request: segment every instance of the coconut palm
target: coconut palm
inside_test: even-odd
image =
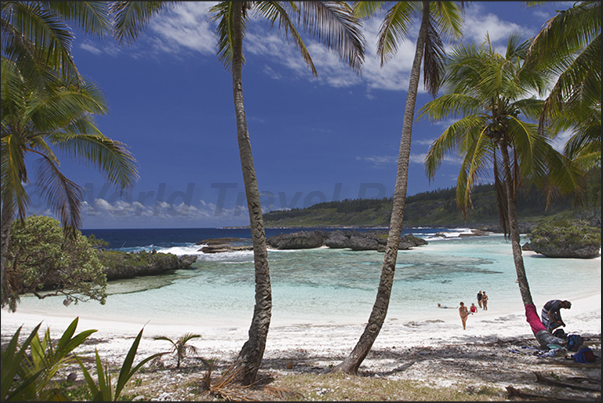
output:
[[[172,345],[172,351],[170,352],[175,352],[177,357],[177,368],[180,368],[181,361],[182,361],[189,351],[195,353],[197,351],[196,347],[186,344],[192,339],[202,337],[198,334],[187,333],[175,341],[165,336],[154,337],[154,340],[161,340],[170,342]]]
[[[410,78],[405,110],[398,160],[397,174],[395,186],[388,238],[376,300],[364,331],[350,355],[341,363],[333,368],[333,372],[341,372],[356,374],[360,365],[372,347],[384,323],[389,304],[402,228],[407,187],[408,170],[410,155],[412,127],[414,118],[414,112],[422,63],[424,62],[424,81],[429,93],[435,96],[439,88],[444,54],[443,39],[448,36],[459,36],[461,24],[460,7],[452,1],[433,2],[429,1],[415,2],[400,1],[396,3],[387,11],[379,32],[378,51],[382,65],[396,52],[398,42],[406,39],[414,16],[420,16],[420,26]],[[358,2],[355,7],[357,17],[368,17],[381,8],[383,2]]]
[[[544,101],[535,98],[532,94],[544,94],[551,77],[545,73],[523,63],[530,41],[522,41],[519,33],[509,37],[505,55],[496,54],[488,38],[480,48],[470,45],[456,47],[447,62],[444,83],[447,93],[421,107],[419,119],[428,115],[430,119],[461,118],[446,129],[431,146],[425,160],[427,174],[431,180],[447,154],[457,148],[462,159],[460,172],[457,181],[457,204],[465,214],[470,205],[470,195],[473,185],[491,167],[493,171],[501,224],[506,236],[510,234],[513,256],[520,292],[530,324],[535,310],[523,261],[517,215],[516,192],[522,184],[533,184],[541,188],[550,190],[553,186],[565,192],[574,191],[580,188],[580,171],[567,159],[553,148],[544,130],[539,131],[536,123],[544,105]],[[543,327],[534,322],[533,330],[540,342],[550,342],[547,332],[537,334]]]
[[[358,72],[363,60],[363,37],[351,7],[344,2],[278,2],[266,1],[248,2],[242,1],[230,2],[220,2],[211,9],[212,19],[217,22],[218,58],[232,72],[234,101],[239,152],[248,207],[253,244],[255,275],[255,306],[248,340],[243,346],[233,367],[243,384],[249,385],[254,382],[263,357],[271,318],[272,299],[267,250],[260,198],[243,100],[242,69],[244,63],[243,42],[250,11],[284,30],[287,36],[292,38],[309,68],[317,75],[316,69],[306,46],[296,27],[297,23],[331,49],[335,50],[345,62]],[[124,42],[132,41],[141,31],[141,27],[158,9],[156,3],[153,9],[135,9],[137,2],[116,2],[113,11],[116,23],[117,38]]]
[[[575,4],[571,8],[561,11],[547,22],[531,44],[527,57],[529,63],[533,63],[542,69],[546,68],[557,74],[558,78],[546,100],[540,120],[542,126],[546,121],[553,123],[555,131],[570,130],[572,135],[566,146],[565,153],[569,158],[578,158],[579,162],[587,168],[600,163],[601,135],[601,1],[582,1]]]
[[[47,81],[42,91],[22,73],[17,63],[2,57],[1,88],[1,168],[2,222],[1,226],[2,244],[2,307],[11,299],[18,298],[8,287],[6,261],[11,222],[16,213],[23,220],[30,202],[25,186],[29,181],[28,162],[35,158],[36,185],[52,211],[57,215],[66,228],[78,228],[81,223],[82,188],[61,173],[56,151],[60,151],[75,158],[85,160],[107,175],[108,180],[122,189],[131,187],[137,177],[134,159],[123,144],[105,137],[94,124],[93,116],[107,113],[106,101],[96,86],[81,80],[55,77],[54,81]]]

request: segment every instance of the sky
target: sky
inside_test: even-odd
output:
[[[215,23],[210,20],[208,10],[215,2],[183,2],[171,10],[154,17],[143,34],[130,46],[120,46],[111,37],[97,38],[77,33],[72,49],[76,65],[81,73],[100,87],[109,104],[109,113],[96,119],[97,127],[108,137],[126,144],[137,161],[139,179],[129,192],[121,193],[93,168],[64,156],[61,160],[61,170],[69,178],[84,188],[83,229],[120,228],[213,228],[249,225],[238,149],[231,76],[216,56]],[[288,43],[283,32],[251,13],[244,45],[243,89],[246,114],[263,211],[308,207],[319,202],[360,198],[393,197],[405,104],[418,24],[414,25],[408,40],[401,43],[395,56],[382,67],[376,55],[376,42],[382,14],[362,22],[367,49],[361,74],[357,74],[308,34],[303,37],[318,72],[318,78],[312,75],[293,43]],[[479,2],[467,2],[464,15],[463,37],[457,42],[482,44],[488,34],[497,51],[503,52],[510,34],[519,31],[525,39],[535,35],[556,10],[570,8],[572,3],[557,2],[529,8],[522,2]],[[424,159],[430,145],[451,122],[431,122],[425,118],[413,126],[407,195],[454,187],[460,167],[458,158],[452,156],[445,161],[431,182],[425,174]],[[53,215],[37,195],[33,183],[28,189],[32,197],[29,213]],[[416,110],[434,98],[426,93],[421,78]]]

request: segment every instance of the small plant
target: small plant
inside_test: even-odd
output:
[[[141,330],[135,339],[122,365],[115,389],[113,389],[111,376],[106,365],[104,369],[97,349],[95,349],[96,367],[98,381],[98,385],[93,379],[89,372],[85,367],[81,360],[76,356],[78,362],[83,371],[86,382],[93,396],[93,400],[98,401],[116,401],[120,396],[126,384],[139,369],[148,362],[166,353],[158,353],[146,358],[133,368],[132,366],[138,346],[142,337],[143,330]]]
[[[95,330],[86,330],[73,337],[78,323],[78,317],[68,327],[56,345],[52,342],[48,328],[42,341],[37,334],[41,324],[35,327],[23,345],[19,347],[18,342],[21,326],[17,331],[2,354],[2,375],[1,400],[35,400],[66,399],[64,392],[58,387],[49,388],[48,385],[58,370],[73,361],[72,351],[86,340]],[[30,353],[25,353],[29,347]]]
[[[169,352],[175,352],[177,356],[177,363],[176,367],[180,369],[181,362],[189,351],[194,353],[198,352],[197,351],[196,347],[187,344],[191,339],[196,338],[201,338],[201,335],[188,333],[177,339],[179,340],[174,341],[169,338],[165,336],[155,337],[154,340],[162,340],[170,342],[174,348]]]

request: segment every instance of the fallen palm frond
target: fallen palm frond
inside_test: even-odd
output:
[[[229,401],[252,401],[257,400],[248,397],[240,393],[240,391],[248,388],[252,385],[244,386],[236,383],[237,378],[241,373],[242,367],[235,368],[233,363],[212,385],[211,379],[211,375],[213,368],[213,361],[211,361],[202,360],[208,367],[208,368],[201,381],[202,385],[202,389],[208,392],[212,396]]]

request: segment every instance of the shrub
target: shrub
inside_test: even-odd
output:
[[[12,223],[11,234],[7,256],[8,260],[5,276],[10,290],[9,305],[10,311],[15,311],[21,294],[32,293],[41,299],[53,295],[65,295],[66,302],[96,300],[104,305],[106,297],[106,279],[103,266],[98,258],[96,250],[77,229],[74,237],[66,237],[58,221],[50,217],[33,215],[26,218],[24,222],[16,220]]]

